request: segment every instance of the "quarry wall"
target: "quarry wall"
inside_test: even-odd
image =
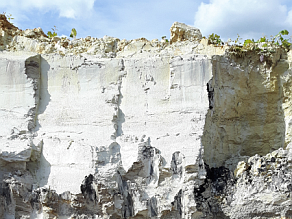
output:
[[[154,40],[150,41],[143,38],[129,41],[106,36],[100,39],[89,37],[83,39],[47,38],[40,28],[22,31],[12,25],[1,14],[0,19],[0,166],[0,217],[5,219],[16,218],[202,218],[287,218],[292,217],[290,195],[292,190],[291,181],[291,90],[291,53],[280,47],[271,48],[272,52],[262,54],[257,51],[234,52],[231,45],[219,46],[209,44],[198,29],[176,22],[172,25],[170,42]]]

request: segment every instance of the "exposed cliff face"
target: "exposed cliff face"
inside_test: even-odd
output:
[[[283,150],[290,142],[290,55],[280,48],[274,48],[275,53],[263,56],[253,51],[245,52],[241,58],[226,46],[222,48],[209,45],[198,30],[176,22],[171,26],[171,42],[141,39],[129,41],[108,37],[102,39],[90,38],[72,40],[56,38],[48,39],[40,29],[22,31],[8,24],[4,17],[0,17],[2,51],[0,57],[0,166],[0,218],[193,218],[278,218],[291,216],[289,196],[291,188],[290,157],[290,146]]]
[[[212,71],[213,75],[212,79],[208,84],[211,89],[209,91],[212,101],[211,108],[208,112],[202,140],[207,156],[205,156],[205,161],[212,166],[217,167],[223,165],[225,161],[229,159],[234,160],[239,159],[243,156],[251,156],[255,154],[264,155],[285,145],[285,122],[283,106],[283,87],[281,79],[289,67],[286,57],[285,51],[278,50],[271,55],[268,54],[262,55],[255,51],[244,52],[241,57],[231,54],[227,54],[223,56],[214,56],[212,60],[213,67]],[[263,60],[260,59],[263,55]]]
[[[196,161],[201,146],[200,141],[204,125],[205,114],[208,108],[208,100],[205,85],[211,77],[211,64],[205,55],[189,55],[172,59],[166,57],[143,59],[96,59],[92,58],[49,55],[40,57],[35,65],[40,67],[41,78],[37,83],[41,86],[33,87],[33,80],[22,77],[21,89],[29,84],[31,89],[28,95],[32,100],[31,106],[27,107],[32,118],[37,118],[35,126],[30,125],[30,121],[21,113],[20,118],[27,122],[25,128],[31,126],[31,139],[17,141],[19,153],[9,146],[13,151],[7,155],[6,149],[1,155],[12,161],[16,153],[23,163],[23,171],[32,177],[30,184],[38,188],[46,185],[60,194],[67,191],[79,195],[82,182],[81,190],[86,200],[84,205],[91,210],[92,214],[118,215],[122,217],[134,216],[143,211],[144,216],[156,214],[161,216],[163,211],[172,209],[172,203],[180,190],[185,187],[183,191],[192,196],[192,186],[181,183],[189,177],[196,178],[198,168]],[[23,128],[18,128],[18,121],[14,118],[9,119],[15,123],[9,125],[10,130],[21,130],[13,134],[15,139],[21,138]],[[27,145],[28,140],[39,144],[41,154],[36,161],[32,159],[33,145]],[[49,200],[47,203],[52,212],[61,215],[65,214],[52,206]],[[148,197],[153,197],[151,203],[152,208],[157,208],[156,213],[149,212]],[[12,210],[8,213],[14,215],[18,204],[10,202]],[[11,82],[14,76],[11,71],[4,72]],[[165,202],[165,209],[158,209],[160,202]],[[8,182],[13,181],[15,176],[4,177]],[[8,111],[6,104],[3,104],[4,112]],[[5,141],[12,142],[5,135]],[[106,207],[115,203],[115,207]],[[30,63],[29,58],[23,63]],[[17,194],[18,188],[13,188]],[[23,192],[30,194],[30,190]],[[37,110],[35,114],[31,109]],[[18,169],[14,163],[13,168]]]

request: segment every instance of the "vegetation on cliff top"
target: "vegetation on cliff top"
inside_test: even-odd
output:
[[[208,40],[208,44],[215,45],[213,46],[223,47],[223,45],[228,45],[229,52],[234,53],[241,54],[247,51],[255,51],[259,54],[269,55],[275,52],[277,48],[282,48],[286,50],[284,51],[289,51],[292,43],[288,41],[287,36],[289,34],[288,30],[282,30],[277,34],[269,39],[266,35],[262,37],[256,41],[253,39],[247,39],[241,42],[242,38],[241,39],[239,35],[233,42],[230,38],[227,42],[223,42],[219,35],[213,33],[209,35]],[[47,32],[47,35],[43,34],[43,36],[47,36],[48,38],[52,38],[58,36],[57,31],[58,31],[56,26],[50,29],[52,30]],[[2,12],[2,16],[4,15],[8,21],[7,24],[12,24],[12,20],[14,19],[10,13]],[[75,28],[72,28],[71,32],[70,37],[75,39],[77,35],[77,32]],[[167,45],[169,42],[167,38],[166,40],[166,36],[163,36],[162,39]],[[291,39],[292,35],[290,38]],[[207,37],[202,37],[205,38]]]
[[[241,43],[241,39],[239,35],[235,41],[228,40],[227,44],[231,43],[231,51],[241,51],[256,50],[264,52],[264,51],[268,51],[272,52],[273,51],[272,47],[281,47],[288,51],[290,50],[291,42],[290,42],[283,37],[289,34],[288,30],[283,30],[274,36],[271,36],[270,40],[265,36],[261,37],[260,39],[256,41],[253,39],[248,39],[244,40],[244,43]],[[221,46],[225,43],[221,40],[219,35],[212,33],[208,38],[208,43],[217,46]]]
[[[12,24],[13,24],[12,21],[14,18],[13,19],[12,14],[4,12],[3,11],[3,15],[5,15],[8,21]]]

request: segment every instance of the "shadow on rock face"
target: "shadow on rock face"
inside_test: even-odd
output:
[[[51,165],[47,160],[44,155],[42,149],[41,155],[39,160],[35,162],[31,162],[27,163],[27,165],[28,169],[32,172],[36,171],[37,173],[37,182],[40,188],[46,185],[47,185],[49,176],[51,172]],[[44,142],[43,148],[44,147],[46,146]]]
[[[229,194],[229,187],[233,186],[235,182],[232,172],[227,168],[223,166],[216,168],[211,168],[206,164],[204,164],[207,173],[206,178],[203,184],[201,184],[198,188],[194,187],[194,196],[198,211],[202,211],[205,216],[213,218],[222,219],[229,218],[222,210],[220,201],[219,201],[218,197],[225,197],[225,195]]]
[[[39,102],[38,106],[37,115],[39,115],[45,112],[46,108],[48,105],[51,99],[50,98],[51,96],[48,91],[48,72],[50,68],[50,66],[48,62],[43,58],[41,56],[41,67],[40,72],[41,70],[41,75],[39,95]],[[35,132],[36,131],[38,131],[41,126],[41,125],[37,119],[36,124]]]

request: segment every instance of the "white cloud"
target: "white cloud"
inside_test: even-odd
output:
[[[87,31],[87,34],[95,36],[98,34],[101,36],[107,35],[117,37],[121,39],[134,39],[144,37],[150,40],[156,38],[161,39],[163,35],[169,37],[169,30],[174,21],[184,22],[188,24],[193,24],[193,15],[199,4],[197,1],[191,0],[179,0],[181,1],[173,0],[149,0],[145,1],[133,0],[126,0],[122,1],[116,0],[105,0],[107,1],[96,0],[95,8],[95,12],[90,19],[85,22],[74,25],[81,32]]]
[[[11,14],[15,17],[14,24],[21,29],[40,27],[46,32],[56,25],[58,30],[58,34],[67,34],[74,26],[78,31],[78,37],[89,35],[101,37],[105,35],[114,36],[120,38],[133,39],[143,37],[150,39],[159,38],[165,35],[169,38],[169,29],[173,22],[177,21],[189,24],[193,24],[193,15],[201,1],[193,0],[149,0],[145,1],[135,0],[73,0],[69,1],[59,0],[0,0],[0,10]],[[68,18],[76,18],[74,19],[66,19]]]
[[[242,38],[254,38],[256,39],[262,36],[263,34],[268,36],[277,34],[281,29],[287,29],[291,32],[292,23],[290,18],[292,18],[292,11],[288,12],[287,6],[283,4],[283,1],[279,0],[246,0],[242,1],[234,0],[210,0],[209,4],[201,3],[195,15],[195,20],[194,25],[201,29],[202,33],[207,36],[212,33],[216,33],[225,39],[230,38],[234,39],[238,33]]]
[[[132,0],[126,0],[122,1],[116,0],[51,0],[0,0],[0,12],[5,11],[12,14],[15,19],[13,22],[22,29],[38,27],[42,27],[46,31],[55,25],[59,28],[58,34],[66,34],[71,31],[72,26],[78,29],[78,37],[87,35],[98,36],[109,35],[121,38],[125,38],[129,39],[141,37],[145,37],[151,39],[156,38],[160,39],[164,35],[169,36],[169,29],[172,23],[176,21],[192,24],[194,20],[194,13],[196,10],[194,26],[200,28],[203,34],[207,36],[212,33],[218,33],[225,41],[229,38],[235,39],[237,33],[243,38],[252,38],[257,39],[264,34],[268,36],[277,34],[280,30],[285,29],[292,33],[292,10],[287,6],[292,3],[288,0],[246,0],[242,1],[236,0],[158,0],[150,0],[146,1]]]
[[[68,1],[62,0],[9,0],[7,1],[0,1],[0,8],[5,8],[9,10],[10,11],[27,11],[33,9],[38,9],[43,11],[44,13],[51,10],[54,11],[58,12],[60,17],[73,18],[78,18],[84,16],[85,16],[93,9],[94,3],[95,0],[72,0]]]
[[[171,26],[175,21],[182,22],[189,24],[193,24],[193,15],[200,2],[193,0],[149,0],[145,1],[133,0],[126,0],[122,1],[112,0],[107,0],[107,6],[106,10],[102,10],[105,19],[100,24],[104,28],[101,30],[106,30],[105,34],[122,38],[131,39],[142,37],[144,37],[150,40],[156,38],[160,39],[164,35],[168,37],[170,32],[169,30]]]

